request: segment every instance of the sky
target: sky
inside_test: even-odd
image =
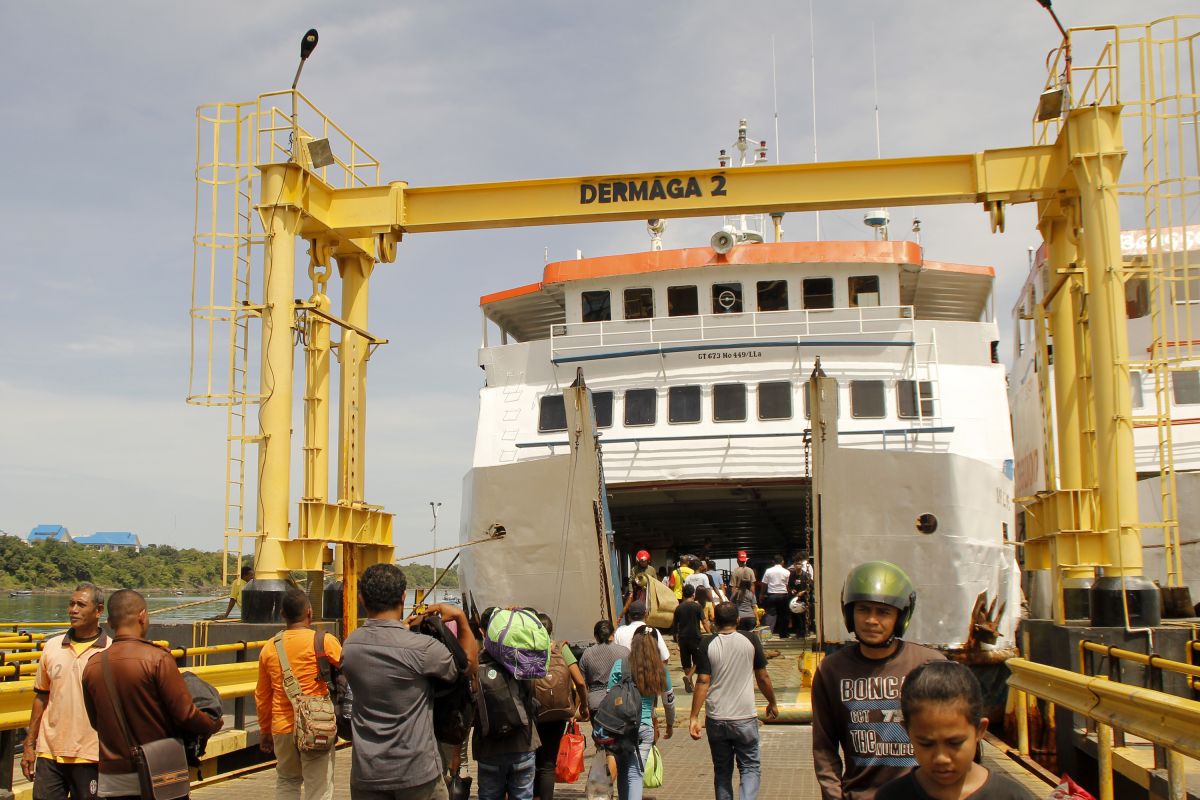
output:
[[[412,186],[713,167],[718,150],[733,143],[739,118],[785,163],[869,159],[876,154],[872,38],[877,66],[880,152],[885,157],[962,153],[1029,144],[1031,115],[1045,79],[1044,59],[1060,38],[1048,14],[1033,0],[814,1],[804,2],[765,2],[740,6],[706,0],[578,2],[318,2],[94,3],[8,3],[0,68],[5,164],[0,206],[3,347],[0,364],[0,530],[22,535],[38,523],[64,523],[75,535],[101,530],[134,530],[146,543],[221,548],[225,414],[187,405],[197,105],[242,100],[291,85],[303,31],[317,27],[321,42],[303,70],[301,90],[381,160],[384,181],[405,180]],[[366,499],[394,513],[398,557],[430,549],[431,501],[439,503],[438,544],[457,539],[461,482],[471,463],[479,387],[480,295],[539,281],[545,261],[643,250],[649,244],[643,224],[631,223],[411,235],[372,278],[371,331],[390,340],[370,361]],[[1006,234],[992,235],[981,208],[941,206],[919,209],[922,243],[930,259],[994,266],[1002,345],[1009,351],[1009,314],[1038,238],[1030,206],[1009,209]],[[1145,21],[1196,10],[1193,3],[1170,0],[1059,0],[1054,8],[1067,27]],[[663,239],[666,248],[704,245],[721,220],[672,220]],[[821,214],[822,239],[870,238],[858,211]],[[812,214],[785,218],[786,239],[816,238]],[[893,238],[908,238],[914,210],[893,209]]]

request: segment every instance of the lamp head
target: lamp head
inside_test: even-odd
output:
[[[318,33],[316,29],[309,29],[303,37],[301,41],[300,50],[300,56],[302,61],[307,59],[316,48],[318,41]]]

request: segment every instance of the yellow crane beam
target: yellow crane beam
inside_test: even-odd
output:
[[[295,162],[262,165],[265,186],[271,186],[273,205],[304,208],[299,234],[307,239],[335,240],[338,252],[361,252],[361,239],[409,233],[717,215],[961,203],[1022,203],[1051,197],[1072,180],[1063,144],[989,150],[973,154],[802,164],[756,166],[751,169],[724,168],[423,187],[409,187],[404,181],[373,187],[335,189]]]

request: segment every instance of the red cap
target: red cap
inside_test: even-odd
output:
[[[636,555],[636,559],[640,561],[649,561],[651,557],[648,551],[644,550],[639,550]]]
[[[740,562],[744,562],[748,560],[748,555],[746,551],[740,550],[737,554],[737,560]]]

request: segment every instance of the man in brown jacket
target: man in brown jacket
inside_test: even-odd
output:
[[[92,659],[83,672],[84,701],[88,716],[99,737],[99,796],[109,798],[137,798],[140,794],[139,780],[130,756],[130,746],[189,733],[200,735],[216,733],[223,720],[210,718],[196,707],[172,658],[166,650],[146,640],[149,623],[144,597],[132,590],[122,589],[112,594],[108,604],[108,626],[115,636],[106,654],[118,698],[109,695],[104,676],[101,657]],[[128,743],[114,712],[113,702],[120,702],[135,743]]]

